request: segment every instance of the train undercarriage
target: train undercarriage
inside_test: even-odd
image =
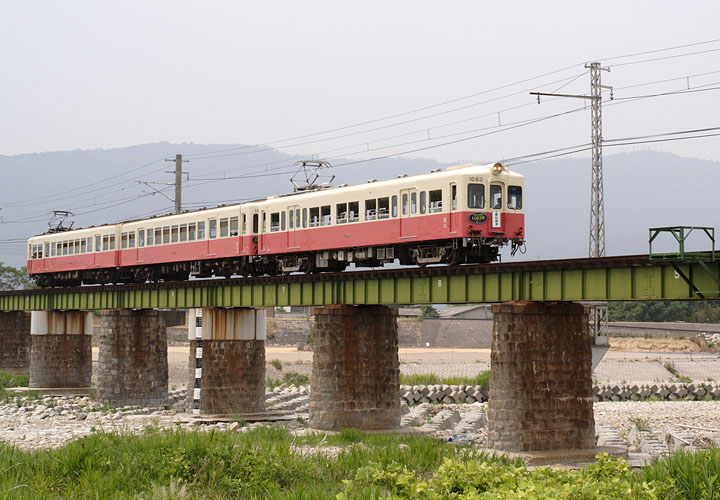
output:
[[[73,286],[84,284],[139,283],[161,281],[184,281],[191,277],[198,278],[276,275],[297,272],[310,273],[343,271],[350,263],[360,267],[378,267],[397,261],[402,265],[426,266],[432,264],[443,264],[450,265],[470,263],[487,263],[497,261],[499,247],[511,242],[514,250],[524,243],[520,240],[509,240],[505,238],[458,238],[429,242],[348,248],[289,254],[279,254],[259,256],[243,256],[219,259],[199,260],[140,266],[83,270],[41,274],[32,276],[40,287]]]

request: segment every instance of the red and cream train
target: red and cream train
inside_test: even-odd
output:
[[[425,174],[278,196],[251,202],[146,219],[35,236],[28,241],[28,273],[42,286],[186,279],[190,276],[200,277],[330,271],[343,270],[350,262],[360,266],[378,266],[397,260],[402,264],[422,265],[491,262],[497,259],[498,248],[509,243],[516,249],[524,242],[523,176],[496,162],[492,165],[461,165]]]

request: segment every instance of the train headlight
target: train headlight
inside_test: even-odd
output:
[[[498,175],[501,174],[504,168],[502,164],[498,162],[492,166],[492,171],[494,175]]]

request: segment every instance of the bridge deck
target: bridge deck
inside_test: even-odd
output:
[[[718,298],[720,294],[718,283],[720,263],[713,261],[682,263],[650,260],[648,255],[519,262],[473,265],[388,269],[304,275],[226,279],[194,280],[179,282],[74,287],[0,292],[0,310],[52,310],[132,308],[249,307],[279,306],[302,306],[336,304],[404,304],[501,302],[515,300],[546,301],[598,301]]]

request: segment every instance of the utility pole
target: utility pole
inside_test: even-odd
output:
[[[175,161],[175,168],[174,172],[175,176],[175,196],[174,200],[175,208],[175,213],[177,214],[181,213],[182,209],[182,174],[185,172],[182,172],[182,162],[189,162],[189,160],[183,160],[181,154],[176,154],[175,159],[165,159],[165,161]],[[166,171],[166,173],[174,173],[171,171]]]
[[[602,89],[610,89],[610,99],[613,99],[612,87],[601,84],[601,71],[610,71],[610,68],[602,68],[600,62],[592,62],[584,66],[590,70],[591,84],[591,95],[576,95],[549,93],[530,92],[531,96],[536,94],[539,104],[541,96],[549,96],[588,99],[591,101],[591,132],[592,154],[592,169],[590,209],[589,257],[600,257],[605,256],[605,234],[602,159]]]

